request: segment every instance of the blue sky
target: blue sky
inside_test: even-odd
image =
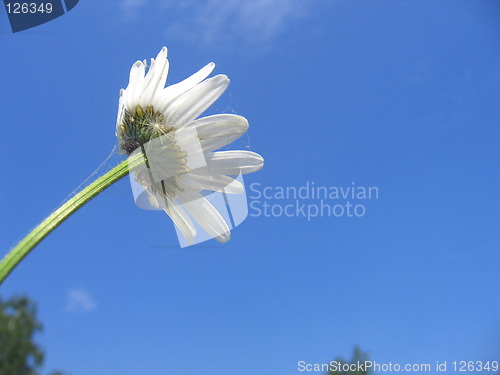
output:
[[[245,177],[246,186],[298,188],[308,183],[328,187],[377,186],[379,198],[356,202],[367,208],[364,217],[250,217],[234,231],[231,241],[223,246],[214,241],[179,250],[173,225],[164,213],[139,210],[134,204],[128,181],[121,181],[79,211],[39,245],[1,287],[2,297],[26,293],[37,302],[45,330],[37,339],[47,352],[46,371],[59,368],[73,375],[142,374],[298,374],[297,362],[324,363],[338,355],[349,356],[354,345],[359,345],[379,363],[433,363],[446,360],[500,360],[500,287],[497,270],[500,259],[499,171],[500,3],[492,0],[250,1],[104,1],[88,0],[53,22],[12,35],[5,12],[0,10],[0,102],[3,143],[0,225],[0,252],[4,254],[87,178],[113,149],[118,91],[127,85],[129,69],[136,60],[154,57],[164,44],[169,48],[169,84],[178,82],[212,60],[217,63],[215,74],[224,73],[232,79],[229,89],[206,113],[236,113],[249,118],[250,131],[235,147],[249,147],[264,156],[266,164],[262,171]],[[265,201],[277,207],[297,202],[272,198]],[[122,160],[116,154],[105,164],[108,168]],[[307,199],[297,203],[317,205],[320,201]]]

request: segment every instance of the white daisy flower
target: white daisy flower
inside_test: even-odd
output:
[[[146,167],[134,170],[134,178],[148,193],[152,205],[162,208],[172,219],[189,243],[193,243],[196,233],[192,218],[212,237],[221,242],[226,242],[231,238],[228,225],[216,208],[200,193],[205,190],[235,194],[244,193],[244,186],[232,177],[257,171],[263,167],[263,158],[254,152],[246,151],[214,151],[236,140],[248,130],[248,122],[244,117],[230,114],[220,114],[197,119],[209,106],[219,98],[229,85],[228,76],[220,75],[206,79],[216,65],[210,63],[182,82],[165,87],[169,67],[167,48],[163,47],[155,59],[151,59],[149,70],[146,62],[137,61],[131,68],[129,84],[125,90],[121,90],[116,132],[120,153],[130,155],[141,151],[146,157]]]

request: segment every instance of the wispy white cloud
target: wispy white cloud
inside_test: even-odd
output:
[[[93,298],[88,291],[82,288],[73,288],[67,291],[67,295],[66,312],[89,312],[95,309],[97,305]]]
[[[308,9],[313,2],[301,0],[208,0],[204,1],[194,0],[163,0],[152,2],[145,0],[125,0],[123,7],[124,12],[132,13],[145,10],[146,5],[151,12],[151,7],[165,15],[165,25],[168,36],[172,38],[191,40],[210,46],[226,44],[230,42],[261,43],[267,43],[287,29],[291,22],[307,15]]]
[[[127,20],[132,20],[136,17],[143,6],[145,6],[148,2],[148,0],[123,0],[121,3],[122,10],[124,19]]]

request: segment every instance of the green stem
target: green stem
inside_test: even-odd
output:
[[[44,220],[14,247],[4,258],[0,263],[0,285],[23,258],[28,255],[31,250],[51,232],[72,214],[107,188],[128,174],[130,170],[140,165],[145,161],[142,153],[138,153],[124,161],[93,182],[62,205],[54,212]]]

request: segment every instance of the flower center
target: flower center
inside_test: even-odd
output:
[[[153,106],[147,106],[145,110],[139,105],[137,105],[134,112],[130,112],[125,109],[124,115],[120,127],[121,137],[123,141],[122,149],[129,155],[136,149],[151,140],[158,137],[166,134],[175,130],[173,127],[167,125],[163,113],[154,110]]]
[[[137,149],[145,155],[145,166],[134,171],[136,181],[154,193],[157,199],[164,197],[171,199],[175,197],[176,191],[183,190],[179,183],[179,175],[185,173],[188,169],[186,165],[187,159],[187,153],[180,148],[176,141],[175,128],[166,124],[165,116],[160,112],[154,110],[153,106],[147,106],[144,110],[140,105],[136,105],[134,112],[125,109],[120,126],[120,136],[123,141],[121,148],[130,156]]]

